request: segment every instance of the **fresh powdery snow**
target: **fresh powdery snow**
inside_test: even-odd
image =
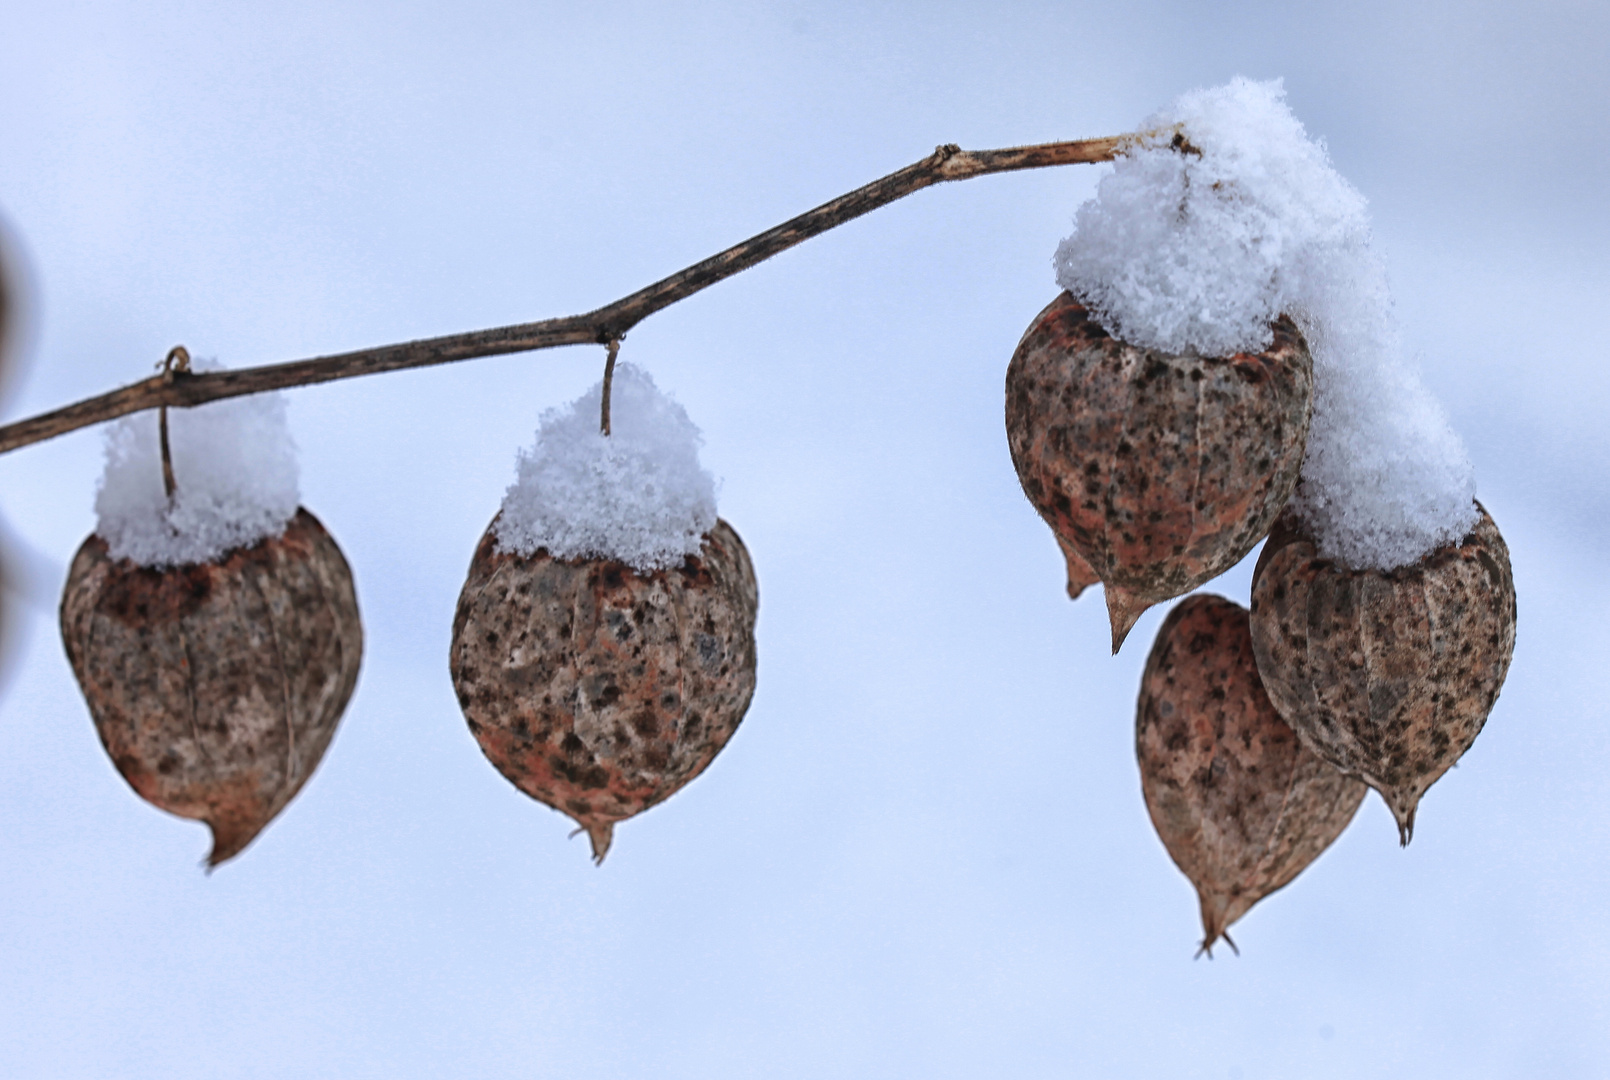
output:
[[[1315,360],[1315,405],[1301,480],[1291,505],[1324,554],[1355,568],[1389,569],[1412,563],[1431,550],[1463,536],[1475,523],[1473,471],[1461,442],[1405,357],[1396,331],[1384,267],[1371,248],[1366,199],[1332,168],[1323,144],[1308,137],[1285,103],[1282,83],[1236,79],[1226,86],[1190,92],[1143,124],[1152,134],[1119,158],[1092,200],[1079,207],[1073,235],[1061,243],[1053,259],[1058,283],[1086,304],[1108,331],[1132,344],[1174,352],[1219,355],[1262,349],[1273,339],[1268,323],[1285,312],[1301,327]],[[1176,130],[1198,154],[1171,146]]]
[[[600,557],[617,559],[644,573],[673,566],[701,550],[702,537],[716,524],[716,484],[697,459],[702,437],[682,406],[660,391],[645,370],[624,362],[614,372],[611,397],[611,436],[600,433],[601,382],[569,406],[547,410],[541,418],[534,447],[519,454],[516,481],[508,489],[496,527],[498,549],[528,556],[543,548],[556,558]]]
[[[171,503],[164,492],[156,409],[134,414],[110,423],[106,432],[105,468],[95,502],[98,535],[107,542],[111,559],[129,558],[140,565],[161,568],[212,561],[232,549],[280,535],[299,507],[298,465],[281,394],[265,393],[169,411],[169,439],[176,491]],[[198,359],[192,366],[194,371],[217,370],[217,363]]]

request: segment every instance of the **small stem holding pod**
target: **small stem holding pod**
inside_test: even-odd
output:
[[[159,445],[165,495],[171,504],[175,495],[176,483],[171,460],[168,420],[168,408],[165,403],[159,409]],[[177,373],[189,373],[191,356],[183,345],[176,345],[167,355],[160,366],[164,383],[172,383]]]
[[[612,337],[606,342],[607,354],[605,370],[602,382],[601,405],[601,419],[600,430],[605,437],[611,436],[611,420],[610,416],[612,383],[620,344],[619,337]]]

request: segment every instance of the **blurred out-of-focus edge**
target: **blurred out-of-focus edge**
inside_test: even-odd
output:
[[[10,420],[10,409],[31,357],[34,329],[35,293],[19,236],[0,207],[0,421]],[[23,551],[5,516],[7,510],[0,492],[0,697],[8,684],[28,620],[27,608],[41,601],[45,584],[35,572],[34,561]]]

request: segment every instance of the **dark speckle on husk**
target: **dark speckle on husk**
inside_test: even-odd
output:
[[[226,553],[219,561],[161,570],[109,559],[105,542],[92,535],[80,548],[70,570],[60,612],[64,645],[103,744],[117,769],[142,798],[171,813],[208,823],[215,841],[207,862],[209,869],[240,852],[287,805],[318,766],[356,684],[362,653],[362,632],[350,568],[333,540],[313,516],[299,509],[281,536]]]
[[[1163,623],[1147,661],[1137,705],[1136,746],[1146,804],[1155,827],[1171,857],[1197,889],[1204,935],[1200,951],[1209,952],[1220,937],[1231,943],[1226,930],[1262,898],[1288,884],[1342,833],[1361,803],[1366,787],[1336,770],[1303,746],[1264,693],[1255,663],[1246,610],[1223,598],[1199,593],[1178,604]]]
[[[1507,548],[1490,516],[1480,506],[1479,523],[1461,542],[1440,548],[1413,565],[1391,571],[1351,570],[1318,556],[1315,546],[1287,515],[1280,520],[1258,561],[1252,589],[1252,632],[1260,670],[1273,703],[1310,746],[1338,768],[1362,779],[1381,794],[1397,821],[1403,845],[1412,837],[1417,805],[1426,790],[1474,743],[1499,695],[1513,652],[1516,624],[1516,597]]]
[[[719,520],[698,555],[671,569],[640,574],[618,561],[599,559],[556,560],[542,550],[529,557],[498,551],[492,527],[481,540],[459,600],[450,655],[451,674],[470,729],[489,760],[521,791],[574,819],[590,837],[595,860],[602,862],[612,840],[613,825],[666,799],[702,772],[735,733],[755,688],[757,587],[749,555],[731,525]]]
[[[1069,555],[1069,595],[1098,580],[1104,583],[1116,650],[1136,619],[1150,605],[1184,594],[1235,565],[1265,534],[1293,491],[1305,448],[1313,397],[1312,360],[1292,320],[1282,317],[1273,324],[1274,340],[1264,352],[1219,358],[1173,355],[1126,344],[1106,334],[1072,296],[1064,292],[1037,316],[1014,353],[1006,378],[1006,422],[1010,451],[1025,493]]]

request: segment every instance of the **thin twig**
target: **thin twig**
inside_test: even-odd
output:
[[[490,356],[562,346],[617,341],[645,317],[821,233],[934,184],[1006,171],[1108,161],[1147,135],[1130,135],[984,151],[964,151],[954,145],[941,146],[926,158],[790,220],[610,304],[586,314],[427,339],[268,366],[150,378],[69,406],[0,427],[0,454],[136,411],[162,406],[189,407],[221,399],[360,376]]]
[[[610,416],[612,383],[620,342],[619,338],[612,338],[607,344],[607,354],[605,370],[602,382],[601,401],[601,433],[607,437],[612,434]]]

